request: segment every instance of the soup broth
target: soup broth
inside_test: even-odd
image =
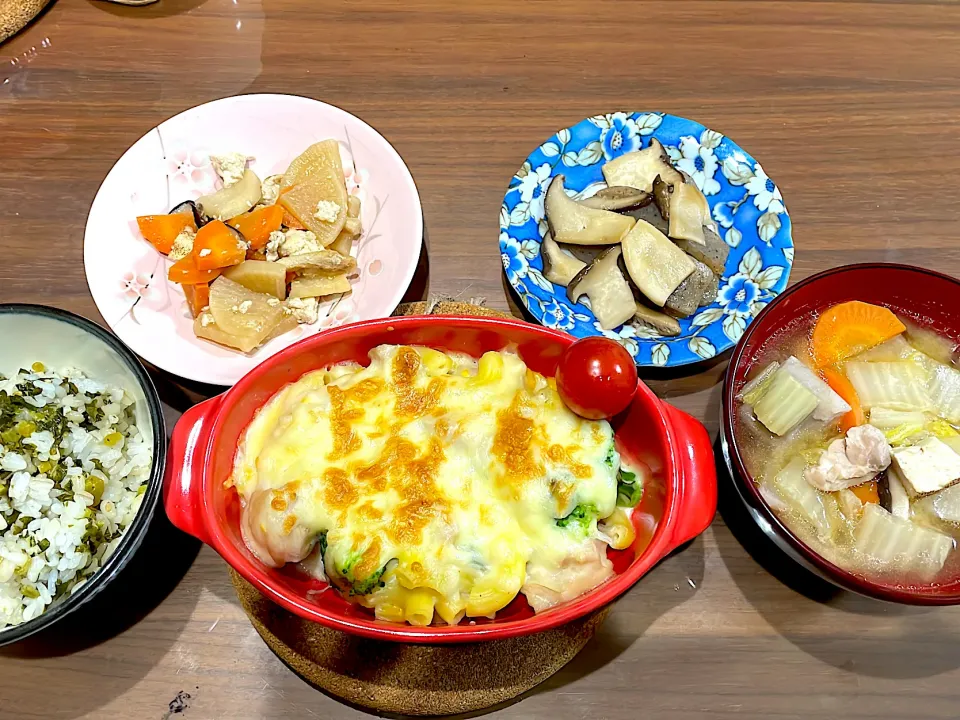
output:
[[[763,345],[742,388],[738,391],[732,429],[743,461],[769,508],[801,540],[832,564],[869,579],[905,586],[947,582],[960,577],[960,554],[955,547],[960,536],[960,377],[956,342],[887,311],[865,303],[846,303],[784,330]]]

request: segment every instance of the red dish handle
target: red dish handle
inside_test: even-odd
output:
[[[672,550],[700,535],[712,522],[717,510],[717,475],[712,444],[704,425],[688,414],[668,404],[664,403],[673,431],[674,438],[680,459],[677,514],[677,518],[669,545]]]
[[[169,519],[176,527],[210,545],[209,534],[202,515],[201,481],[205,460],[205,447],[209,434],[213,415],[220,405],[221,397],[217,396],[192,407],[183,414],[174,428],[167,457],[167,463],[163,491],[164,505]]]

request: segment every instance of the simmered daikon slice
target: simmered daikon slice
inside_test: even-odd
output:
[[[252,291],[225,277],[220,277],[211,285],[210,298],[210,313],[218,326],[225,332],[237,336],[249,337],[259,343],[268,337],[284,317],[284,308],[277,298],[267,294]]]

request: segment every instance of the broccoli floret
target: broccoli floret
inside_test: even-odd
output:
[[[362,558],[362,553],[355,552],[351,555],[339,570],[339,573],[345,581],[342,588],[348,591],[349,595],[366,595],[372,592],[378,587],[383,585],[382,577],[386,569],[386,564],[378,570],[364,578],[357,578],[353,570]],[[322,542],[326,542],[325,535]]]
[[[621,507],[635,507],[639,502],[642,496],[643,490],[642,486],[637,480],[635,473],[620,469],[617,476],[617,505]]]
[[[366,595],[374,591],[377,587],[382,585],[382,577],[386,569],[386,564],[378,570],[363,580],[352,580],[352,586],[350,592],[351,595]]]
[[[575,507],[571,513],[564,517],[556,520],[557,527],[564,528],[571,526],[578,527],[584,532],[588,531],[591,523],[597,516],[598,512],[596,507],[592,504],[582,504]]]
[[[604,462],[611,469],[615,467],[615,462],[616,452],[615,445],[611,443],[607,452]]]
[[[318,539],[320,556],[322,561],[324,558],[328,547],[327,532],[329,531],[325,530],[320,533]]]

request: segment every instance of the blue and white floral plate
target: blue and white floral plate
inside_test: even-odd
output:
[[[691,120],[660,113],[611,113],[592,117],[555,134],[533,152],[510,181],[500,213],[500,246],[505,274],[531,314],[544,325],[581,337],[604,335],[621,343],[635,358],[638,365],[674,367],[702,361],[733,347],[759,311],[787,286],[794,255],[790,221],[780,191],[758,163],[730,139]],[[592,312],[584,305],[569,303],[564,287],[555,286],[544,277],[540,245],[547,228],[543,199],[553,175],[564,174],[566,187],[577,199],[589,197],[605,186],[601,170],[602,164],[620,155],[648,146],[654,136],[664,145],[675,165],[692,177],[707,199],[721,236],[731,248],[716,302],[681,321],[681,335],[662,338],[656,331],[625,325],[610,331],[601,330]]]

